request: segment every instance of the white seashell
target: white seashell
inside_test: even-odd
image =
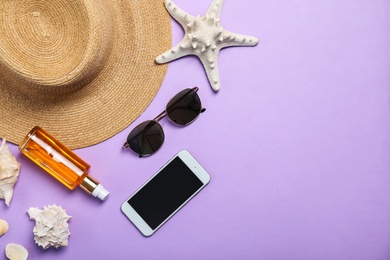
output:
[[[1,219],[0,220],[0,237],[4,235],[8,230],[9,227],[7,222],[5,220]]]
[[[35,243],[38,245],[43,247],[43,249],[47,249],[50,247],[60,248],[58,247],[68,246],[68,238],[70,234],[69,230],[69,226],[67,222],[72,216],[67,215],[65,210],[60,206],[52,205],[50,206],[45,206],[43,210],[36,208],[31,208],[28,210],[28,214],[32,220],[36,220],[36,224],[33,230]]]
[[[21,245],[12,243],[8,244],[7,245],[5,251],[7,258],[11,260],[26,260],[28,257],[28,252],[26,248]]]
[[[13,195],[13,190],[14,186],[17,181],[19,175],[20,169],[20,164],[12,154],[6,144],[6,140],[4,138],[0,147],[0,199],[4,199],[7,206],[9,206]]]

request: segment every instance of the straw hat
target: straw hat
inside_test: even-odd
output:
[[[171,46],[171,29],[170,18],[163,5],[163,0],[22,0],[16,1],[2,0],[0,4],[0,137],[18,145],[23,138],[35,125],[39,125],[72,149],[89,146],[106,140],[124,129],[142,113],[155,96],[165,76],[167,66],[155,65],[154,58]]]

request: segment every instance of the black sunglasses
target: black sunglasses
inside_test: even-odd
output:
[[[148,156],[157,151],[162,145],[164,141],[164,133],[162,127],[158,122],[166,116],[173,122],[179,125],[184,126],[191,124],[198,117],[200,113],[203,113],[207,109],[202,108],[200,99],[197,93],[198,87],[191,88],[193,89],[188,88],[183,90],[174,96],[168,103],[165,110],[152,120],[148,120],[140,124],[133,129],[128,136],[126,142],[123,146],[123,148],[130,148],[141,157]]]

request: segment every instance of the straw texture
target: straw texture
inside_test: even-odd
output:
[[[155,64],[154,59],[158,54],[171,47],[171,27],[169,15],[164,8],[162,0],[41,0],[2,0],[0,5],[0,136],[12,142],[18,144],[32,127],[39,125],[72,149],[84,147],[104,141],[124,129],[142,113],[155,96],[164,78],[167,67]]]

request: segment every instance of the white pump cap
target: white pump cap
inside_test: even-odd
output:
[[[95,197],[97,197],[103,201],[104,201],[109,194],[109,192],[100,184],[99,183],[93,191],[92,194]]]

